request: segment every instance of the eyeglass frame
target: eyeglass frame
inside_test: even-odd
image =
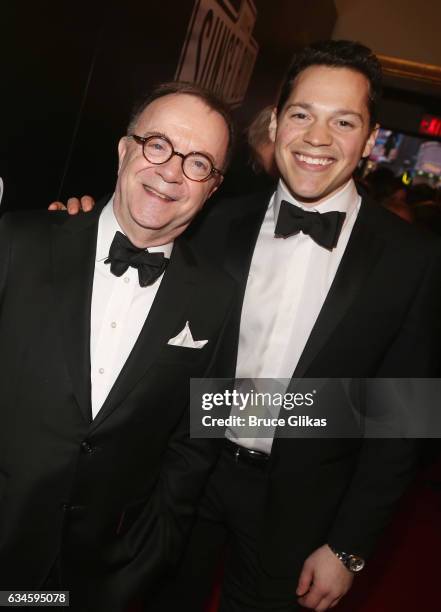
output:
[[[143,157],[150,163],[157,165],[161,165],[167,163],[172,157],[176,155],[181,158],[181,165],[183,174],[190,180],[199,183],[208,181],[211,177],[216,176],[224,177],[224,173],[220,170],[216,168],[210,158],[206,154],[196,151],[192,151],[186,154],[176,151],[170,139],[161,134],[152,134],[149,136],[144,137],[134,134],[128,134],[126,138],[132,138],[137,144],[141,145]],[[204,157],[210,163],[211,169],[208,175],[202,179],[195,179],[188,176],[184,169],[185,160],[192,155],[198,155]],[[171,148],[170,156],[162,162],[156,162],[149,159],[145,153],[145,143],[156,138],[163,140],[169,144]]]

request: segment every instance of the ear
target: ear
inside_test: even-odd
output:
[[[121,168],[124,159],[128,149],[128,146],[127,137],[123,137],[119,140],[118,147],[118,159],[119,157],[118,166],[118,175]]]
[[[224,176],[222,175],[218,175],[218,177],[213,186],[209,192],[206,199],[207,200],[215,193],[222,183],[224,179]]]
[[[364,158],[369,156],[373,148],[379,132],[380,127],[379,123],[378,125],[377,123],[371,131],[365,144],[364,151],[363,149],[362,157]]]
[[[274,108],[271,115],[271,118],[268,129],[268,133],[270,141],[274,143],[276,138],[277,128],[277,110],[278,109]]]

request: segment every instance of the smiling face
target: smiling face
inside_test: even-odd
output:
[[[361,157],[368,156],[374,144],[377,131],[370,129],[368,103],[369,82],[364,75],[351,69],[314,65],[303,70],[296,78],[291,93],[278,118],[274,113],[270,127],[270,137],[275,143],[275,157],[281,176],[296,199],[306,205],[316,205],[341,189],[351,177]]]
[[[157,246],[171,241],[184,231],[199,210],[220,184],[221,177],[214,176],[203,182],[192,181],[183,174],[181,158],[175,155],[168,161],[159,165],[152,164],[144,158],[141,145],[137,144],[133,138],[123,137],[119,144],[119,169],[114,201],[114,211],[120,225],[131,241],[139,247]],[[133,131],[136,135],[145,137],[154,134],[160,134],[168,138],[176,151],[185,154],[197,151],[208,156],[216,168],[222,169],[229,139],[228,128],[222,116],[208,107],[203,101],[195,96],[186,94],[170,94],[155,100],[145,108],[139,117]]]

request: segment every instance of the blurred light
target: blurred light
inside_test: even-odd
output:
[[[438,117],[430,115],[424,115],[420,123],[419,131],[422,134],[441,137],[441,117]]]
[[[411,177],[410,177],[408,172],[407,171],[403,173],[402,177],[402,181],[405,186],[410,185],[411,181]]]

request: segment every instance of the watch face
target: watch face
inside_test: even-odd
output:
[[[365,564],[364,560],[362,558],[355,555],[350,555],[349,560],[348,558],[348,563],[350,571],[355,572],[362,570]]]

